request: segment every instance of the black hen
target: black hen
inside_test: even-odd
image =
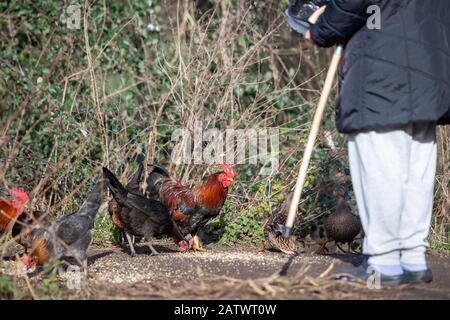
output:
[[[104,174],[108,181],[108,186],[115,200],[120,207],[120,211],[118,214],[119,221],[126,235],[129,242],[132,255],[136,254],[129,235],[144,237],[153,255],[158,253],[152,244],[153,237],[160,235],[170,235],[178,245],[181,251],[186,251],[190,248],[191,244],[183,237],[174,221],[170,218],[170,214],[168,208],[158,201],[146,198],[138,189],[133,192],[127,191],[110,170],[103,168]]]
[[[126,233],[120,218],[120,214],[123,210],[124,212],[132,210],[121,206],[113,197],[108,204],[108,211],[111,217],[113,222],[119,230],[119,234],[118,241],[120,245],[125,246],[127,242],[133,252],[132,246],[136,243],[140,241],[140,237],[134,236],[136,235]],[[144,167],[142,163],[140,163],[138,168],[134,174],[131,179],[125,187],[126,190],[133,193],[142,194],[140,191],[139,186],[141,180]]]

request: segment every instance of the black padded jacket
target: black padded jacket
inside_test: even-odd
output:
[[[312,39],[318,46],[329,47],[339,43],[345,43],[345,51],[342,66],[343,80],[336,108],[336,124],[339,131],[345,133],[357,132],[363,130],[393,129],[410,123],[430,122],[440,124],[450,124],[450,0],[330,0],[325,12],[311,28]],[[374,8],[368,8],[376,4],[380,10],[380,29],[370,29],[366,23]]]

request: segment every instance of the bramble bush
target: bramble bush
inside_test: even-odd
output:
[[[221,129],[278,128],[280,133],[279,173],[272,176],[258,176],[259,165],[236,164],[237,181],[231,190],[222,215],[211,222],[207,229],[214,241],[225,243],[259,242],[263,236],[263,224],[269,216],[275,214],[292,189],[330,55],[329,51],[315,48],[303,41],[286,26],[283,13],[288,1],[251,2],[242,0],[224,1],[96,1],[78,2],[80,13],[80,27],[74,29],[67,26],[70,13],[67,7],[78,4],[67,1],[56,2],[47,0],[36,2],[19,0],[13,2],[0,0],[0,187],[2,191],[13,185],[25,186],[32,196],[30,207],[47,211],[54,215],[66,214],[77,209],[100,172],[101,165],[108,165],[123,180],[133,172],[138,161],[157,162],[167,166],[184,184],[193,185],[215,170],[214,166],[189,164],[179,165],[170,161],[174,145],[170,137],[177,127],[192,130],[195,121],[201,121],[205,127]],[[303,237],[311,226],[332,211],[336,202],[317,187],[322,183],[335,180],[336,175],[346,170],[345,138],[334,130],[333,91],[324,119],[319,139],[311,165],[304,198],[300,207],[303,225],[296,231]],[[449,199],[448,192],[448,129],[440,131],[441,168],[436,191],[436,206],[432,240],[437,244],[448,244]],[[95,243],[111,242],[114,228],[102,206],[94,232]]]

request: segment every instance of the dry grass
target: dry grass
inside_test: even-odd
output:
[[[436,179],[436,186],[434,208],[431,233],[431,242],[435,248],[442,249],[448,253],[450,250],[450,175],[450,127],[440,127],[437,132],[438,138],[438,150],[439,154],[438,165],[438,173]]]
[[[135,285],[131,287],[114,286],[109,288],[96,284],[85,289],[98,299],[137,299],[141,298],[162,299],[235,299],[279,299],[296,297],[306,299],[342,299],[355,297],[354,290],[365,288],[365,283],[343,283],[333,280],[337,275],[330,273],[335,264],[331,264],[319,277],[313,277],[306,275],[311,266],[305,264],[295,276],[287,278],[276,274],[268,277],[246,280],[223,276],[215,276],[201,277],[199,281],[188,282],[175,286],[169,283],[157,282],[143,286]],[[202,270],[198,269],[197,273],[202,274]]]

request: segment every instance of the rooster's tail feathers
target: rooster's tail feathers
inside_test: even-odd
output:
[[[139,189],[139,184],[141,180],[143,171],[144,169],[143,163],[141,162],[138,167],[138,168],[127,185],[126,188],[129,189]]]
[[[163,166],[156,164],[150,164],[150,165],[153,169],[149,174],[147,178],[147,192],[149,197],[152,198],[158,198],[159,196],[159,191],[161,183],[162,178],[170,178],[170,174],[169,173]]]
[[[150,164],[148,165],[154,168],[150,174],[155,173],[157,173],[166,177],[169,178],[171,177],[169,172],[162,166],[158,164]]]

